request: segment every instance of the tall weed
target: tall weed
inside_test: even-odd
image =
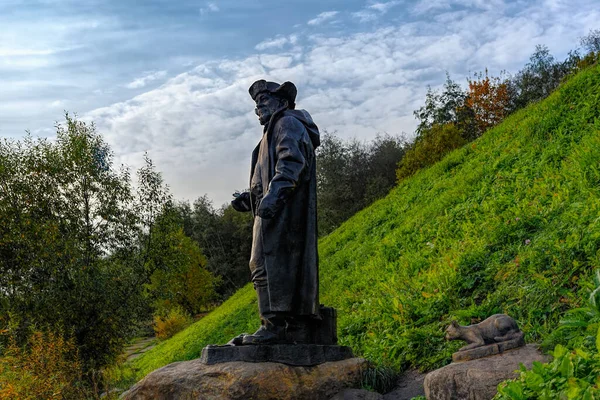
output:
[[[34,332],[30,337],[25,347],[19,347],[12,340],[0,359],[0,399],[38,400],[43,399],[78,399],[91,397],[92,393],[84,382],[82,365],[73,339],[66,339],[61,333],[51,332]]]

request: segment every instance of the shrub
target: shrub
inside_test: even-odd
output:
[[[478,136],[482,134],[488,129],[498,124],[508,115],[510,104],[510,93],[508,80],[500,77],[490,77],[486,68],[485,73],[475,73],[473,77],[468,79],[469,88],[467,97],[464,105],[472,110],[475,124],[478,132]]]
[[[364,370],[362,376],[362,387],[368,390],[372,390],[379,393],[388,393],[396,386],[399,375],[398,371],[390,367],[382,366],[370,366]]]
[[[169,310],[165,316],[154,316],[154,329],[157,337],[162,340],[168,339],[191,324],[193,319],[180,307],[175,307]]]
[[[591,350],[595,349],[596,340],[600,322],[600,270],[595,270],[591,284],[595,287],[590,291],[586,304],[581,307],[571,309],[564,314],[559,323],[559,327],[549,336],[544,344],[546,346],[561,344],[565,344],[573,348],[583,348],[587,350]]]
[[[559,326],[546,340],[546,345],[561,341],[574,349],[570,350],[562,344],[557,344],[553,352],[554,360],[548,364],[534,363],[532,369],[528,370],[521,364],[519,378],[501,383],[498,388],[499,392],[495,399],[510,399],[519,400],[539,398],[544,399],[552,399],[556,398],[592,400],[600,395],[600,391],[598,387],[600,372],[600,331],[598,327],[600,320],[600,270],[596,270],[592,280],[595,287],[589,295],[587,305],[567,311],[560,321]]]
[[[148,264],[152,263],[156,266],[147,286],[148,294],[153,303],[155,314],[164,314],[174,307],[183,308],[188,315],[195,315],[209,309],[217,297],[215,287],[220,280],[214,277],[206,268],[206,259],[197,244],[191,239],[185,235],[182,229],[170,223],[164,224],[160,221],[152,239],[157,241],[156,252],[152,253]]]
[[[580,349],[570,350],[558,344],[553,353],[554,359],[551,363],[544,364],[534,361],[532,369],[528,371],[521,363],[520,370],[520,375],[517,379],[501,383],[498,388],[498,393],[494,399],[498,400],[557,399],[570,399],[591,400],[600,396],[600,391],[597,386],[598,376],[600,376],[600,359],[597,354],[592,354]]]
[[[424,130],[420,137],[418,137],[411,148],[407,150],[402,160],[399,162],[396,174],[398,181],[412,175],[419,170],[434,164],[454,149],[461,147],[467,142],[462,136],[460,130],[452,123],[442,124],[435,124],[430,128]]]
[[[0,361],[0,399],[11,399],[32,400],[56,398],[65,399],[78,399],[88,397],[92,392],[84,385],[82,364],[73,338],[66,339],[62,334],[54,332],[34,332],[29,338],[27,344],[23,347],[18,347],[12,339]]]

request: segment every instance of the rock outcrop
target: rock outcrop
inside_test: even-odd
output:
[[[535,345],[531,344],[526,346],[507,351],[501,354],[469,361],[453,363],[430,373],[425,377],[424,386],[426,396],[428,400],[448,400],[452,399],[477,400],[490,400],[497,392],[497,386],[500,382],[517,377],[516,371],[521,363],[530,368],[534,361],[544,362],[548,361],[549,357],[541,353]]]
[[[345,389],[359,387],[362,379],[362,370],[368,365],[364,359],[352,358],[346,360],[330,362],[311,367],[296,367],[278,363],[265,363],[231,362],[212,365],[206,365],[198,359],[190,361],[173,363],[151,373],[122,395],[121,399],[132,400],[168,400],[175,399],[248,400],[282,400],[289,399],[304,400],[327,400]]]

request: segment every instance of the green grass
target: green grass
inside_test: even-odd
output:
[[[514,316],[531,341],[540,341],[553,330],[564,311],[579,304],[594,269],[600,268],[600,67],[594,67],[573,77],[547,99],[516,113],[478,140],[454,152],[435,165],[402,182],[386,197],[356,215],[320,242],[321,302],[338,308],[340,342],[379,365],[400,369],[412,367],[428,370],[449,363],[452,352],[461,344],[444,342],[443,329],[454,317],[462,323],[477,321],[497,312],[504,312]],[[210,343],[223,343],[242,331],[252,331],[259,325],[254,294],[248,285],[205,318],[122,368],[123,378],[129,381],[138,380],[151,371],[171,362],[198,357],[203,346]]]

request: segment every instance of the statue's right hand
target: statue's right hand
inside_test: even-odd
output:
[[[242,212],[247,212],[251,210],[250,199],[250,193],[248,192],[244,192],[235,197],[231,202],[232,207],[237,211]]]

